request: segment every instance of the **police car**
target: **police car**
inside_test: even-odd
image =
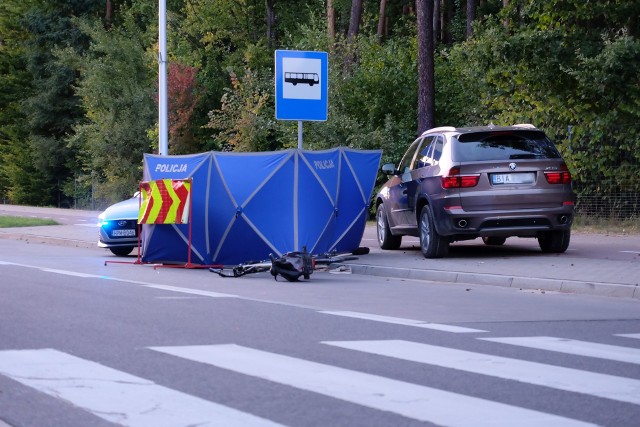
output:
[[[136,192],[132,198],[112,205],[99,215],[99,235],[98,246],[102,248],[108,248],[115,256],[128,256],[138,245],[138,228],[137,221],[140,204],[140,193]]]

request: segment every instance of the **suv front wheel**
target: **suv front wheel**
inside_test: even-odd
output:
[[[440,258],[445,256],[448,254],[449,246],[448,238],[439,235],[435,228],[432,212],[429,206],[425,205],[421,211],[419,221],[419,234],[421,250],[425,258]]]
[[[499,237],[491,236],[489,237],[482,237],[484,244],[492,246],[499,246],[503,245],[506,241],[506,237]]]

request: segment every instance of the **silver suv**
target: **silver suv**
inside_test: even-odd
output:
[[[569,171],[559,152],[544,132],[527,123],[505,127],[492,126],[461,128],[441,127],[428,130],[412,143],[397,167],[392,164],[382,165],[382,172],[391,176],[376,196],[377,241],[382,249],[398,249],[403,235],[419,236],[422,254],[429,259],[447,256],[449,243],[481,237],[487,245],[502,245],[511,236],[537,238],[541,251],[549,253],[562,253],[568,248],[575,200]]]

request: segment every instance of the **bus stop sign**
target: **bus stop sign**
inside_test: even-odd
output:
[[[276,50],[275,55],[275,63],[276,119],[281,120],[314,121],[326,121],[328,114],[328,54],[324,52],[302,51]]]

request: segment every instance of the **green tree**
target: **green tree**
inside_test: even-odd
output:
[[[25,51],[24,47],[28,34],[20,23],[21,18],[31,6],[31,1],[25,1],[7,0],[0,3],[0,85],[1,89],[0,94],[0,198],[3,202],[10,201],[19,201],[26,202],[28,198],[24,185],[16,185],[22,174],[31,164],[30,156],[19,156],[25,151],[24,147],[28,134],[28,130],[26,126],[26,118],[21,109],[21,101],[25,93],[29,93],[31,89],[31,80],[26,68]]]
[[[79,70],[80,76],[76,91],[82,102],[82,107],[85,113],[85,120],[74,127],[74,133],[67,139],[68,145],[80,153],[82,171],[86,176],[96,175],[98,179],[96,190],[97,196],[118,200],[131,195],[142,178],[142,166],[143,154],[152,151],[152,146],[147,134],[153,129],[157,113],[154,102],[155,59],[152,52],[147,50],[145,29],[138,27],[140,16],[132,11],[122,16],[120,25],[114,25],[107,32],[99,21],[82,21],[78,24],[85,34],[91,38],[91,46],[85,54],[68,49],[57,53],[61,59]]]
[[[75,164],[75,152],[66,145],[65,137],[72,132],[73,127],[83,116],[79,100],[73,90],[77,75],[75,71],[57,61],[53,53],[57,49],[71,46],[80,51],[85,49],[88,41],[74,23],[74,16],[96,16],[103,7],[98,3],[87,0],[78,0],[61,2],[46,0],[38,0],[22,19],[22,23],[29,34],[25,49],[26,67],[31,76],[32,90],[22,104],[22,110],[25,115],[30,137],[24,143],[24,148],[31,154],[31,165],[25,165],[23,173],[32,175],[34,180],[38,176],[37,192],[21,191],[15,194],[29,194],[29,202],[39,204],[54,204],[60,206],[70,206],[72,201],[63,194],[62,188],[67,180],[73,179]],[[30,168],[35,168],[39,174],[33,174]]]
[[[220,108],[209,113],[210,120],[206,127],[216,131],[215,139],[218,144],[211,149],[227,151],[239,151],[243,152],[256,151],[268,151],[280,148],[275,142],[276,124],[274,113],[274,107],[270,96],[272,80],[270,74],[268,77],[259,75],[246,68],[244,76],[239,77],[230,69],[232,88],[228,89],[222,98],[222,104]]]

